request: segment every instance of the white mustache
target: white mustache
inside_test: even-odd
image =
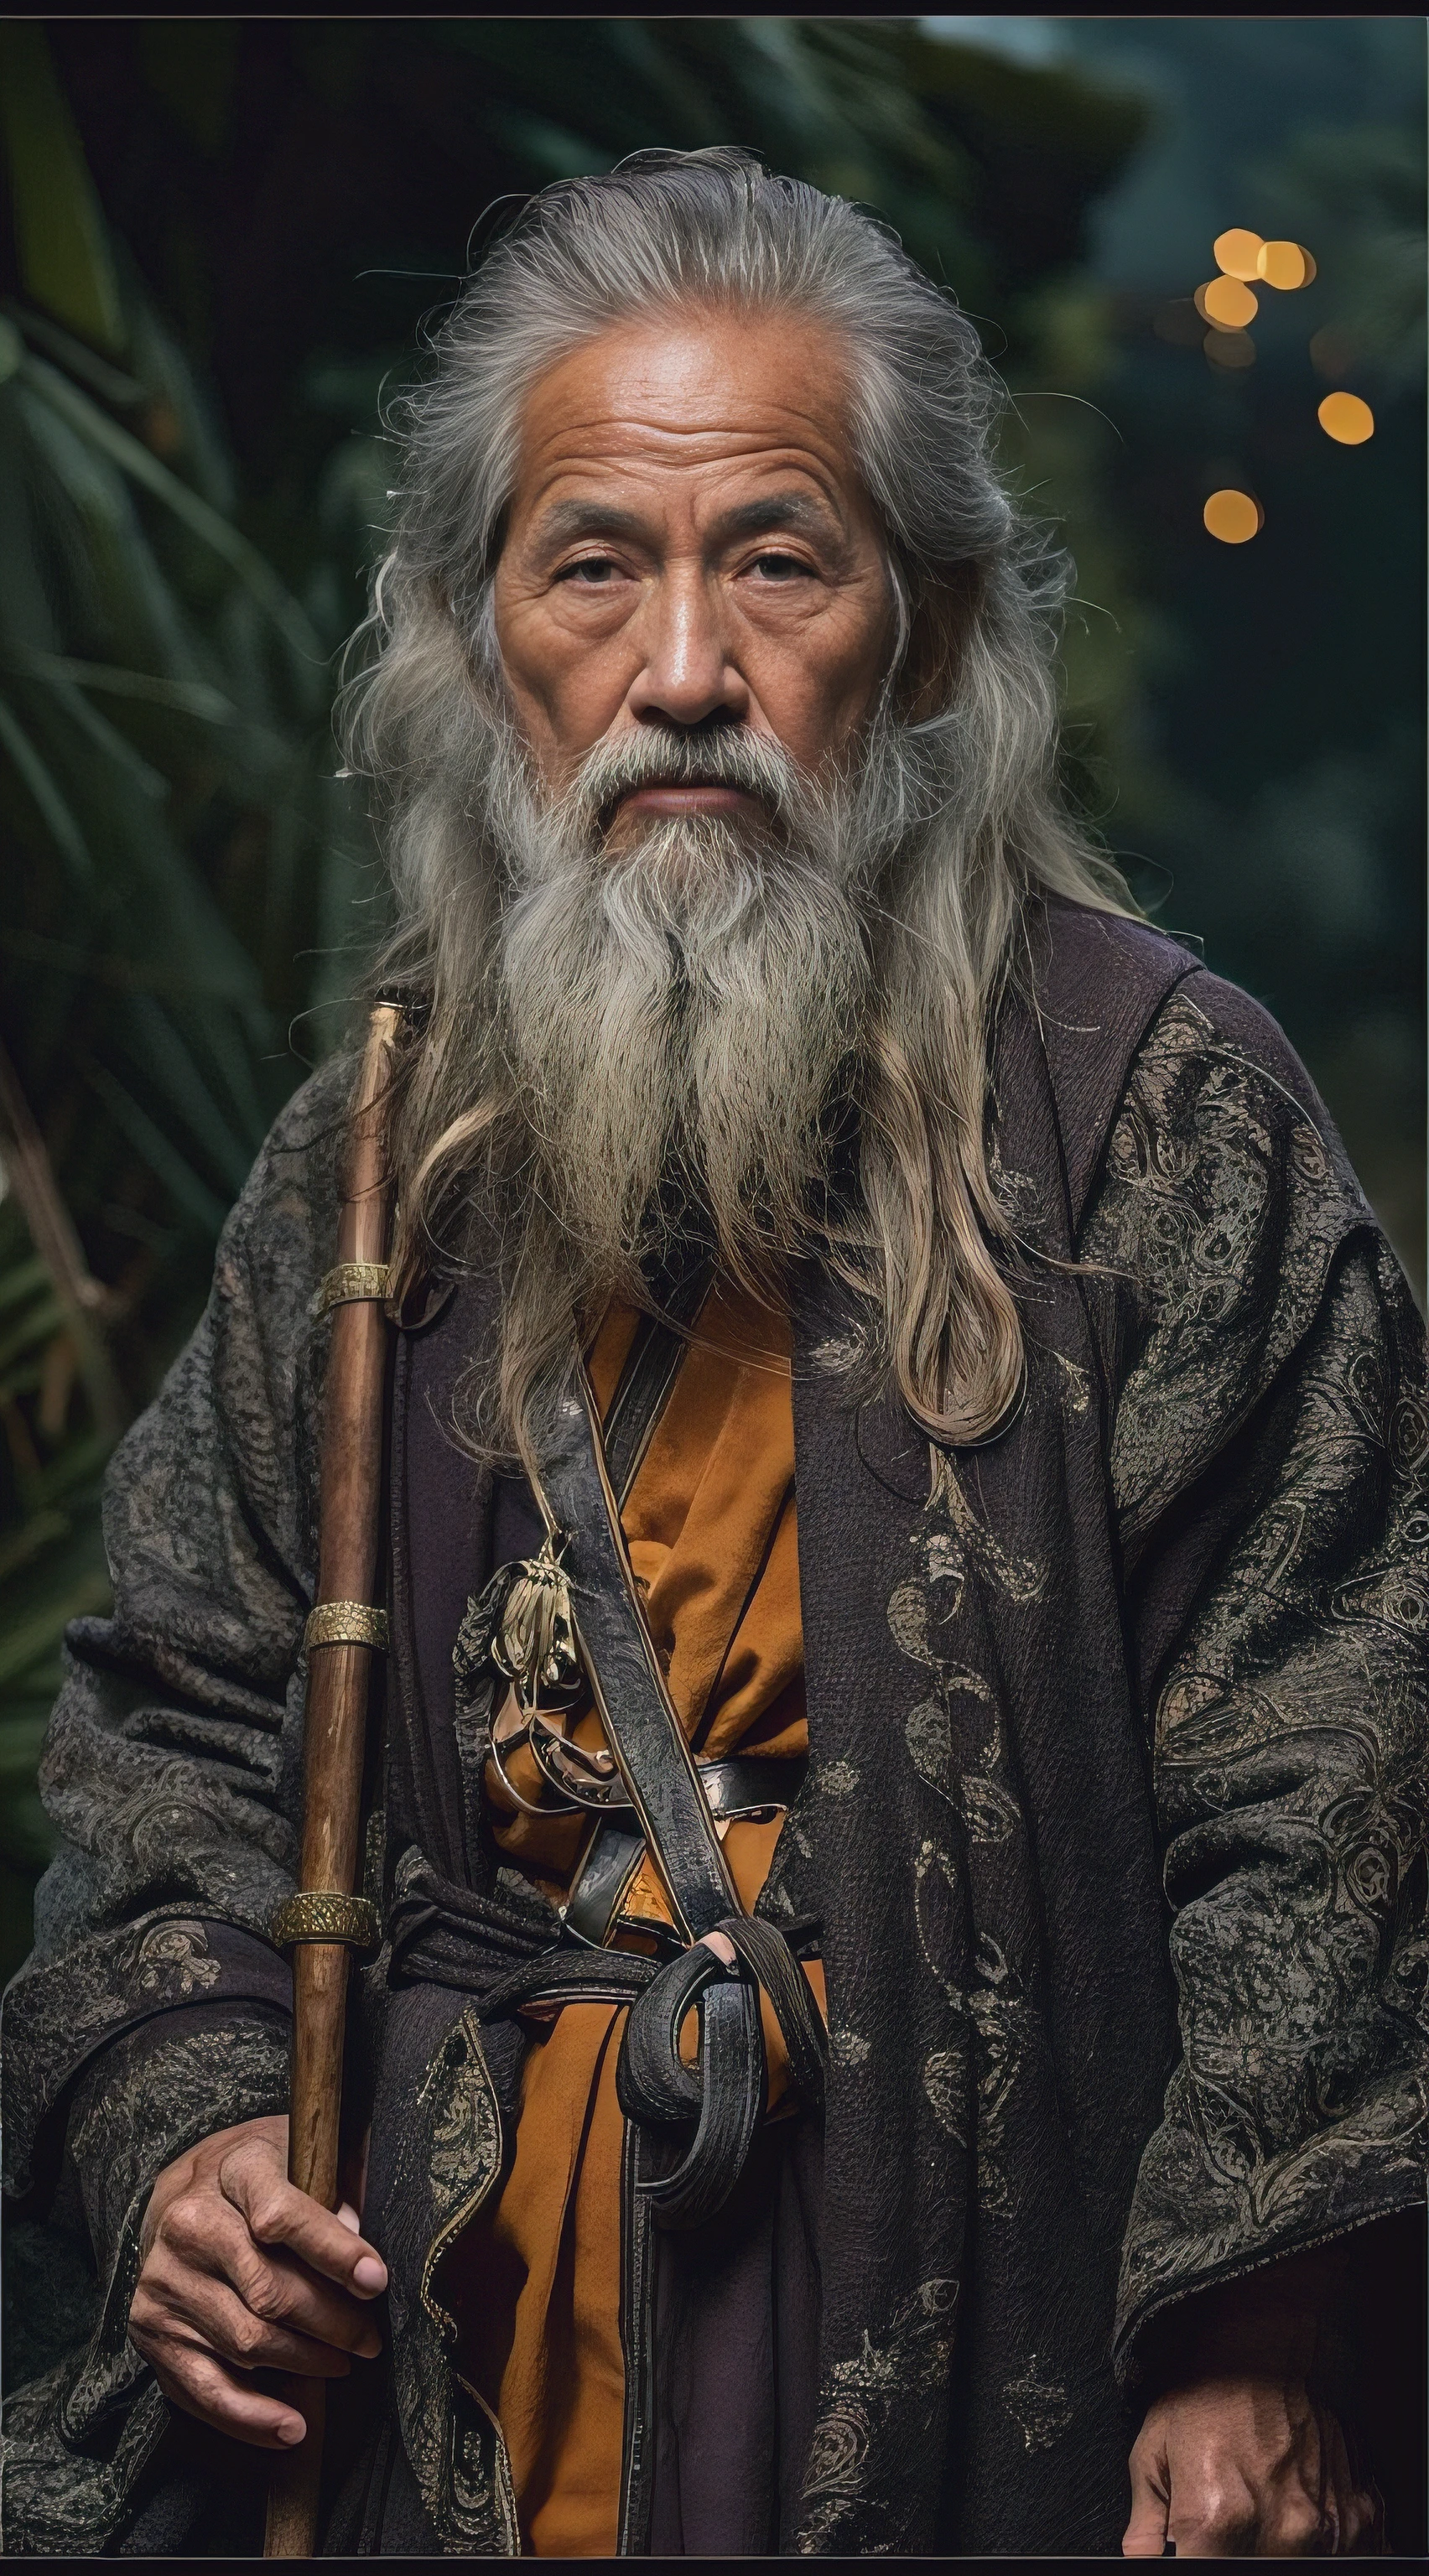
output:
[[[813,783],[781,743],[739,725],[683,734],[670,727],[642,728],[596,744],[584,759],[562,803],[574,808],[589,827],[599,828],[623,798],[648,787],[712,786],[729,788],[756,797],[777,817],[814,791]]]

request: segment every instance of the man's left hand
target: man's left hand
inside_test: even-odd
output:
[[[1355,2480],[1337,2416],[1310,2396],[1303,2380],[1232,2374],[1208,2376],[1170,2391],[1152,2404],[1131,2455],[1133,2510],[1122,2544],[1125,2556],[1162,2557],[1169,2541],[1178,2556],[1321,2555],[1375,2552],[1381,2547],[1379,2500]]]

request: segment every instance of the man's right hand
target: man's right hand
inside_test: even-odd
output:
[[[352,2357],[372,2358],[382,2347],[369,2305],[387,2286],[386,2266],[360,2235],[358,2215],[349,2205],[332,2214],[287,2181],[287,2117],[272,2115],[218,2132],[162,2170],[153,2188],[141,2235],[141,2270],[130,2311],[129,2338],[151,2366],[166,2398],[224,2434],[261,2447],[286,2448],[304,2439],[305,2420],[290,2404],[253,2386],[249,2374],[270,2369],[322,2379],[347,2375]]]

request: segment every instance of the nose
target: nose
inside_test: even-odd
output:
[[[743,721],[749,712],[749,688],[728,653],[716,587],[705,580],[698,566],[669,569],[655,584],[642,612],[644,653],[641,668],[627,696],[630,713],[641,723],[688,728],[713,720]]]

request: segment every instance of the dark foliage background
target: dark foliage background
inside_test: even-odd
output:
[[[361,611],[390,481],[379,416],[503,204],[558,173],[606,167],[638,145],[747,140],[782,166],[875,207],[977,316],[1015,398],[1005,426],[1008,469],[1074,549],[1080,580],[1064,652],[1068,783],[1159,916],[1269,1001],[1313,1065],[1413,1276],[1423,1279],[1422,451],[1423,26],[1416,20],[9,20],[0,39],[0,826],[3,830],[0,1291],[0,1969],[22,1956],[46,1834],[32,1779],[65,1619],[106,1600],[97,1482],[117,1429],[146,1399],[202,1302],[216,1231],[278,1104],[345,1026],[345,1000],[382,900],[362,813],[337,775],[329,722],[334,656]],[[1186,304],[1229,223],[1306,241],[1320,265],[1314,288],[1263,302],[1253,370],[1213,370]],[[1267,516],[1252,546],[1219,548],[1200,525],[1204,495],[1227,480],[1255,491]],[[1331,380],[1373,402],[1376,438],[1349,451],[1323,437],[1314,406]],[[1330,333],[1331,375],[1311,363],[1314,333]]]

